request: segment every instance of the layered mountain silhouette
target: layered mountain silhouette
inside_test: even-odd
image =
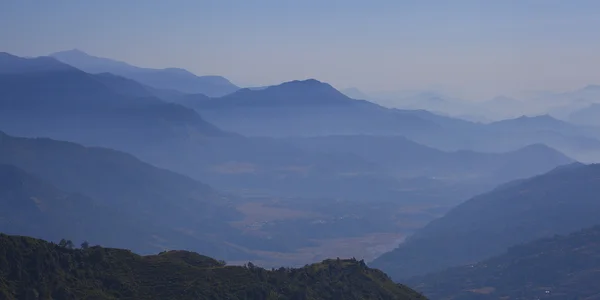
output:
[[[84,145],[107,147],[131,153],[155,165],[176,171],[227,189],[268,189],[274,192],[295,195],[314,195],[321,192],[331,196],[350,195],[362,199],[380,192],[390,197],[395,184],[394,179],[378,171],[379,167],[354,156],[313,154],[296,148],[284,142],[270,139],[251,139],[223,131],[206,121],[193,110],[175,103],[167,103],[156,97],[144,97],[145,87],[132,80],[109,74],[89,74],[49,58],[24,59],[7,55],[14,64],[46,65],[49,61],[53,67],[46,72],[10,73],[0,76],[1,95],[0,106],[0,128],[9,134],[27,137],[46,137],[77,142]],[[354,191],[339,188],[342,186],[355,186]]]
[[[0,52],[0,69],[0,74],[12,74],[35,73],[63,71],[72,71],[75,69],[68,65],[61,63],[54,59],[47,57],[41,57],[33,59],[18,57],[5,52]]]
[[[540,176],[505,184],[489,192],[475,197],[457,206],[441,218],[433,221],[410,237],[396,249],[379,257],[371,264],[375,267],[380,267],[397,280],[442,270],[449,267],[473,263],[501,253],[511,246],[556,234],[564,234],[597,224],[598,220],[596,213],[600,207],[597,197],[600,187],[597,182],[600,177],[600,165],[589,165],[573,164],[558,168]]]
[[[521,298],[530,299],[560,298],[565,299],[592,299],[597,296],[598,288],[597,283],[600,278],[597,271],[600,267],[600,226],[590,228],[575,232],[565,236],[556,236],[542,239],[509,248],[506,252],[498,256],[470,265],[453,268],[440,272],[408,280],[409,285],[422,292],[433,299],[496,299],[500,298],[513,299]]]
[[[86,145],[108,147],[131,153],[155,165],[177,171],[223,189],[244,189],[267,190],[281,195],[348,197],[355,199],[389,199],[398,198],[398,181],[382,166],[389,164],[380,160],[375,162],[366,157],[344,151],[324,153],[292,145],[287,141],[268,138],[247,138],[224,131],[206,121],[187,105],[207,115],[222,119],[230,127],[245,124],[239,129],[268,128],[269,132],[311,129],[312,133],[334,131],[351,132],[432,132],[444,127],[463,128],[471,126],[470,122],[440,116],[423,111],[390,110],[368,102],[350,99],[327,84],[312,80],[291,82],[257,91],[245,89],[221,98],[210,98],[201,94],[181,95],[176,97],[179,103],[168,103],[153,95],[156,91],[131,79],[107,73],[89,74],[48,57],[25,59],[5,54],[3,60],[8,67],[0,78],[2,89],[0,128],[13,135],[29,137],[46,137],[77,142]],[[507,173],[502,181],[537,174],[533,173]],[[442,166],[426,174],[440,176],[453,169]],[[468,176],[477,177],[491,169],[482,168]],[[560,164],[559,160],[550,159],[547,164],[553,166]],[[316,116],[321,119],[318,123],[306,121]],[[522,165],[523,170],[532,165],[528,162]],[[28,72],[16,72],[18,67]]]
[[[331,136],[307,138],[289,138],[288,141],[301,148],[313,151],[331,153],[349,153],[357,155],[387,168],[391,173],[400,178],[415,177],[432,177],[456,182],[472,180],[487,181],[497,184],[518,178],[524,178],[544,173],[560,165],[571,163],[571,159],[553,149],[541,144],[531,145],[508,153],[482,153],[467,151],[446,152],[418,144],[400,136],[381,136],[355,135],[353,136]]]
[[[409,138],[419,143],[447,151],[454,151],[466,149],[481,152],[502,152],[513,151],[531,144],[545,144],[580,161],[592,162],[597,160],[600,147],[600,133],[596,128],[580,126],[556,119],[548,115],[543,115],[531,117],[526,116],[485,124],[469,122],[446,118],[441,119],[436,115],[422,110],[422,115],[431,115],[431,120],[443,125],[444,131],[440,134],[413,135]]]
[[[106,74],[92,75],[47,57],[25,59],[3,53],[2,66],[3,72],[0,76],[0,128],[10,133],[27,136],[47,136],[94,145],[108,146],[131,151],[146,145],[193,137],[224,136],[228,134],[205,121],[192,110],[180,105],[165,102],[157,98],[143,94],[144,87],[132,81],[116,76]]]
[[[171,98],[175,102],[193,108],[209,121],[224,129],[250,136],[286,137],[292,136],[365,135],[401,135],[421,144],[448,151],[467,150],[482,152],[503,152],[514,151],[532,144],[545,144],[579,160],[586,161],[594,161],[598,156],[600,144],[598,131],[594,128],[585,128],[555,119],[547,115],[532,117],[523,117],[487,124],[478,123],[441,115],[424,110],[408,110],[386,108],[367,101],[352,99],[325,83],[312,79],[301,81],[292,81],[258,90],[244,89],[220,98],[212,98],[197,94]]]
[[[582,134],[582,128],[578,126],[555,118],[547,114],[543,115],[533,116],[521,116],[516,118],[499,121],[488,124],[489,127],[495,130],[514,131],[520,130],[523,131],[555,131],[560,133],[577,135],[578,134]]]
[[[252,136],[289,136],[296,135],[301,136],[339,134],[406,134],[415,132],[434,131],[440,129],[437,124],[407,113],[400,113],[396,110],[388,109],[367,101],[351,99],[328,84],[312,79],[300,81],[293,81],[259,90],[242,89],[232,94],[218,98],[203,98],[199,97],[183,99],[185,105],[194,109],[211,122],[224,129]]]
[[[133,66],[127,63],[99,57],[92,56],[79,50],[76,49],[54,53],[50,55],[60,61],[92,74],[101,73],[110,73],[132,79],[149,86],[160,89],[174,90],[185,93],[201,93],[210,96],[222,96],[233,92],[239,89],[239,88],[221,76],[197,76],[186,70],[176,68],[156,69],[144,68]]]

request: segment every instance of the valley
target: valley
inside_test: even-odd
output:
[[[247,235],[258,236],[286,244],[298,245],[293,249],[282,251],[251,251],[259,257],[252,262],[266,268],[281,266],[289,266],[296,267],[305,265],[307,262],[318,261],[325,257],[353,257],[360,260],[371,261],[380,255],[397,247],[405,237],[435,218],[441,216],[448,207],[399,205],[392,203],[348,203],[327,199],[312,200],[304,199],[272,199],[267,197],[257,198],[243,199],[235,208],[245,216],[240,220],[231,223],[233,227],[240,229]],[[247,261],[227,261],[231,264],[243,264]]]
[[[78,49],[32,57],[0,52],[0,299],[180,299],[321,299],[489,299],[524,300],[548,298],[561,299],[571,295],[594,300],[600,291],[592,285],[600,279],[597,272],[600,178],[600,132],[595,121],[600,90],[592,86],[570,92],[546,94],[547,106],[541,98],[530,99],[531,109],[543,114],[512,115],[523,101],[501,96],[476,104],[425,91],[400,93],[403,107],[384,106],[356,88],[344,92],[327,82],[311,78],[295,79],[246,89],[219,75],[198,75],[181,68],[140,67],[127,62],[91,55]],[[394,92],[375,97],[386,102]]]

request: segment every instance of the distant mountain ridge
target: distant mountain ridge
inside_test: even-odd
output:
[[[28,58],[23,58],[4,52],[0,52],[0,69],[0,74],[17,74],[36,73],[48,71],[74,71],[73,67],[59,62],[54,59],[48,57]]]
[[[201,93],[210,96],[222,96],[233,92],[240,89],[222,76],[197,76],[186,70],[177,68],[155,69],[136,67],[124,62],[98,57],[92,56],[79,50],[75,49],[51,54],[49,55],[65,63],[89,73],[103,73],[107,72],[133,79],[142,83],[156,88],[177,90],[186,93]]]
[[[542,115],[532,116],[526,116],[524,115],[517,118],[503,120],[490,123],[488,126],[495,129],[510,130],[554,130],[558,132],[573,132],[578,130],[577,126],[555,118],[547,114]]]
[[[270,86],[260,90],[244,89],[238,90],[232,94],[198,103],[196,107],[200,108],[204,107],[209,108],[231,107],[244,106],[306,106],[314,105],[318,106],[329,105],[348,105],[360,103],[367,106],[369,102],[352,99],[337,90],[330,85],[319,81],[315,79],[308,79],[306,80],[297,80],[283,83],[279,85]]]
[[[337,134],[391,134],[438,130],[439,125],[411,114],[389,109],[367,101],[351,99],[328,84],[313,79],[298,81],[293,81],[259,90],[242,89],[232,94],[218,98],[208,98],[184,99],[182,103],[202,114],[209,121],[226,130],[237,132],[250,136],[270,136],[274,137],[289,136],[303,136]]]
[[[485,124],[442,115],[423,110],[387,108],[365,100],[355,100],[338,91],[330,85],[313,79],[299,81],[292,81],[258,90],[245,89],[217,99],[198,94],[181,96],[173,101],[194,109],[210,122],[226,130],[240,133],[247,136],[288,137],[294,136],[303,137],[337,135],[402,135],[420,144],[446,151],[470,150],[478,152],[507,152],[516,150],[532,144],[545,144],[581,161],[592,162],[600,158],[600,132],[591,128],[585,128],[555,119],[549,116],[525,117],[511,119]]]
[[[198,137],[230,135],[204,120],[192,110],[181,105],[165,102],[151,94],[146,87],[136,82],[122,77],[106,74],[95,75],[86,73],[49,57],[26,59],[6,54],[0,62],[0,67],[3,71],[0,77],[0,128],[10,133],[26,136],[51,136],[61,139],[71,140],[76,135],[78,141],[86,144],[108,146],[130,151],[139,146],[160,143],[170,140],[187,139],[191,136]],[[19,71],[26,68],[27,72]]]
[[[88,146],[101,146],[131,153],[147,162],[188,175],[221,189],[268,189],[295,195],[331,193],[336,196],[341,193],[362,199],[379,192],[389,195],[395,184],[393,178],[375,171],[379,168],[355,157],[324,155],[309,153],[277,140],[247,138],[221,129],[208,122],[195,111],[177,103],[168,103],[156,97],[141,97],[145,91],[144,86],[123,77],[105,74],[90,74],[68,66],[70,72],[34,72],[30,74],[7,74],[0,77],[0,129],[11,135],[29,137],[49,137],[54,139],[71,141]],[[15,57],[16,62],[39,63],[39,59],[22,59]],[[355,192],[367,186],[371,191]],[[341,189],[337,186],[352,186],[348,189]],[[199,93],[190,97],[205,97]],[[49,58],[60,66],[64,64]],[[351,178],[346,173],[357,174]],[[319,187],[318,192],[309,187]]]
[[[291,138],[285,139],[297,146],[311,151],[335,153],[352,153],[385,167],[398,177],[415,177],[424,176],[455,181],[466,180],[490,180],[497,184],[507,180],[528,177],[546,172],[560,165],[571,163],[573,160],[551,148],[540,144],[531,145],[514,151],[502,153],[482,153],[467,151],[446,152],[418,144],[403,137],[397,136],[340,135],[306,138]]]
[[[600,177],[600,165],[585,165],[577,164],[570,167],[563,167],[545,174],[503,185],[496,189],[473,198],[457,206],[441,218],[433,221],[410,237],[396,249],[377,258],[371,265],[381,268],[397,280],[442,270],[446,268],[475,262],[501,253],[507,248],[511,246],[556,234],[566,234],[598,223],[598,218],[595,212],[600,209],[600,203],[597,199],[600,188],[597,182]]]

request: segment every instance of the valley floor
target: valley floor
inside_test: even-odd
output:
[[[251,262],[257,265],[268,268],[284,266],[296,267],[334,257],[363,259],[368,262],[382,254],[395,248],[413,231],[423,226],[432,219],[441,215],[446,208],[433,205],[422,205],[391,203],[343,203],[344,211],[340,210],[341,205],[334,200],[284,199],[264,196],[250,199],[246,198],[237,203],[236,209],[244,214],[244,218],[230,223],[235,227],[242,230],[246,236],[258,236],[271,240],[276,244],[289,246],[284,248],[273,247],[266,245],[250,252],[260,257]],[[228,261],[228,264],[244,264],[249,261]]]
[[[401,234],[387,233],[372,233],[363,236],[322,240],[314,240],[319,245],[312,247],[301,248],[293,252],[256,251],[254,252],[263,258],[252,263],[265,268],[277,268],[282,266],[291,267],[299,267],[309,263],[321,261],[327,258],[337,257],[344,258],[355,258],[359,260],[371,261],[382,254],[394,249],[404,240],[405,236]],[[247,261],[227,261],[231,265],[242,265],[248,263]]]

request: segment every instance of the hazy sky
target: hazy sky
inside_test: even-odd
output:
[[[225,76],[241,86],[271,84],[295,79],[314,78],[329,82],[339,88],[354,86],[366,91],[440,87],[472,97],[484,97],[523,90],[564,90],[600,82],[600,1],[554,0],[407,1],[395,0],[269,0],[112,1],[50,1],[0,0],[0,50],[19,55],[35,56],[68,49],[77,48],[94,55],[123,60],[136,65],[151,67],[182,67],[201,75],[216,74]]]

